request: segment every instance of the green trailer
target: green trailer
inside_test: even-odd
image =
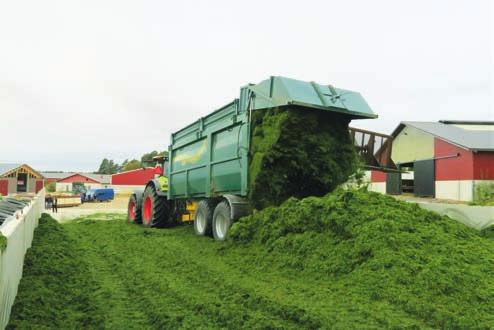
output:
[[[252,112],[276,108],[301,109],[308,111],[325,111],[337,113],[350,119],[365,119],[377,117],[359,93],[312,82],[307,82],[281,77],[272,77],[257,84],[250,84],[241,88],[239,98],[217,110],[172,134],[166,164],[166,178],[152,180],[142,193],[134,192],[129,202],[129,220],[152,226],[171,226],[184,221],[194,221],[194,228],[198,235],[212,234],[216,240],[225,240],[230,224],[235,220],[250,213],[251,209],[248,197],[249,191],[249,153],[251,149],[252,131]]]

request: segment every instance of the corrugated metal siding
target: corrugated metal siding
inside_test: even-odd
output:
[[[0,179],[0,195],[5,196],[8,194],[8,186],[9,184],[8,179]]]
[[[394,138],[391,157],[395,163],[406,163],[418,160],[431,159],[434,155],[434,138],[432,135],[411,127],[405,126],[401,132]]]
[[[147,168],[145,169],[141,169],[114,174],[112,177],[112,185],[121,185],[138,186],[147,184],[154,176],[154,168]]]
[[[371,182],[386,182],[386,173],[381,171],[373,170],[371,172]]]
[[[474,171],[473,175],[475,180],[494,180],[494,152],[480,152],[474,154],[473,157],[474,165],[473,163]]]
[[[36,180],[35,191],[37,193],[41,190],[43,189],[44,185],[44,184],[43,180]]]
[[[473,166],[473,153],[470,151],[456,146],[435,137],[434,147],[435,149],[435,157],[440,159],[435,160],[436,181],[465,180],[473,180],[474,175]],[[445,158],[441,159],[441,157],[446,157],[455,155],[459,153],[458,157]]]

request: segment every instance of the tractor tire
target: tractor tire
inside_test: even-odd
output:
[[[163,227],[167,225],[170,215],[170,207],[167,198],[163,196],[158,196],[154,186],[150,185],[145,190],[143,195],[142,204],[141,211],[142,209],[142,225],[149,227]]]
[[[129,222],[138,224],[142,224],[142,213],[141,206],[137,201],[137,197],[133,194],[132,194],[129,199],[128,206],[128,218]]]
[[[227,238],[228,232],[233,222],[231,218],[231,211],[228,202],[224,200],[219,203],[215,208],[213,216],[212,230],[214,239],[218,241],[223,241]]]
[[[216,203],[211,199],[204,199],[199,202],[195,216],[194,223],[194,231],[196,235],[203,236],[207,235],[210,236],[212,235],[212,224],[214,211]]]

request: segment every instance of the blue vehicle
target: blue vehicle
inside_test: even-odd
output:
[[[100,202],[113,200],[114,198],[114,189],[110,188],[102,188],[100,189],[91,189],[86,193],[85,197],[85,201],[89,202],[92,201],[98,201]]]

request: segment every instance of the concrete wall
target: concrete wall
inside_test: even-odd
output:
[[[18,218],[11,218],[6,220],[0,227],[0,231],[7,239],[7,245],[5,249],[0,252],[0,329],[4,329],[8,323],[12,306],[16,296],[19,283],[22,276],[24,257],[27,250],[31,245],[34,234],[34,230],[38,223],[39,218],[44,209],[44,203],[45,191],[41,190],[31,204],[25,208],[22,213],[18,212]]]
[[[465,201],[473,201],[473,192],[474,180],[451,180],[449,181],[435,181],[435,197],[439,199],[443,199]]]
[[[134,191],[137,190],[144,190],[145,186],[143,185],[112,185],[108,187],[111,188],[115,189],[115,193],[120,193],[124,194],[128,193],[129,194]]]
[[[392,153],[392,158],[395,163],[401,163],[412,162],[416,160],[430,159],[434,157],[434,138],[432,135],[411,127],[405,126],[401,132],[396,137],[393,142]]]
[[[9,182],[8,186],[9,188],[8,190],[9,194],[16,193],[17,191],[17,178],[8,178],[8,182]]]
[[[56,191],[59,192],[71,192],[72,190],[72,183],[57,182],[56,185]],[[84,183],[84,186],[88,189],[93,189],[109,187],[111,185],[104,185],[97,183]]]
[[[372,182],[374,183],[370,183],[369,186],[368,190],[384,194],[386,193],[386,183],[384,182]]]
[[[28,181],[27,192],[34,193],[35,193],[36,185],[36,178],[30,178],[26,181]]]

